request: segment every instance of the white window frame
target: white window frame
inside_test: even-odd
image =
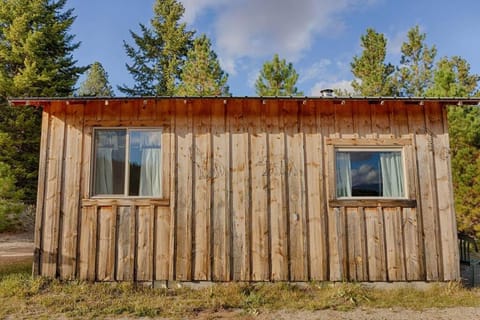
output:
[[[409,192],[408,188],[406,166],[406,155],[404,149],[404,147],[400,146],[354,146],[350,147],[346,146],[339,147],[334,147],[334,177],[333,181],[335,193],[334,198],[338,200],[378,200],[382,199],[389,200],[404,200],[408,199]],[[361,197],[357,196],[345,197],[341,197],[337,196],[337,171],[336,160],[337,152],[400,152],[402,161],[403,184],[404,188],[402,197],[395,197],[375,196]]]
[[[161,170],[160,183],[161,188],[159,196],[133,196],[128,194],[130,178],[130,165],[129,161],[130,155],[130,132],[133,131],[137,132],[140,131],[158,131],[162,137],[163,131],[163,127],[94,127],[92,131],[92,158],[90,173],[91,171],[90,192],[90,197],[94,199],[114,199],[118,198],[125,199],[162,199],[164,190],[162,182],[163,178],[163,170]],[[95,182],[96,172],[95,163],[96,165],[96,131],[105,131],[107,130],[126,130],[125,145],[125,171],[124,190],[123,194],[95,194],[94,186]],[[160,147],[163,155],[163,142]],[[163,169],[164,164],[163,162],[163,156],[161,165]]]

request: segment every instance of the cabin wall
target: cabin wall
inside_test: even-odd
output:
[[[282,99],[179,99],[173,99],[64,101],[53,101],[44,108],[43,116],[35,245],[34,274],[69,279],[75,278],[100,281],[210,280],[215,281],[344,281],[446,281],[459,279],[458,258],[449,157],[449,149],[445,109],[438,103],[426,102],[422,105],[395,100],[377,103],[364,100]],[[93,127],[162,127],[163,171],[162,199],[97,199],[90,196]],[[405,150],[409,199],[402,201],[336,201],[333,194],[333,150],[341,144],[402,145]]]

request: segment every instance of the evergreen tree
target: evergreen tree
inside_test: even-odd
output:
[[[448,111],[449,131],[454,194],[458,229],[480,238],[480,108],[471,106],[449,106]],[[437,64],[434,73],[434,82],[427,92],[427,96],[440,97],[462,97],[474,95],[480,76],[470,73],[470,66],[466,60],[456,56],[451,58],[442,58]]]
[[[100,62],[94,62],[89,68],[87,72],[87,76],[84,82],[80,86],[78,93],[79,96],[114,96],[113,90],[109,82],[108,78],[108,74],[105,70]]]
[[[42,109],[33,107],[13,107],[9,106],[4,102],[0,107],[0,162],[7,164],[15,177],[15,183],[22,196],[22,200],[28,203],[34,203],[36,198],[37,188],[38,163],[40,138],[41,118]]]
[[[71,94],[74,86],[80,74],[86,70],[82,67],[77,67],[72,55],[73,51],[78,48],[79,43],[73,42],[74,36],[67,33],[75,19],[72,9],[63,11],[66,0],[53,1],[49,0],[3,0],[0,9],[0,97],[15,96],[67,96]]]
[[[473,106],[450,106],[448,109],[448,114],[450,145],[455,207],[458,229],[472,235],[480,236],[480,108]]]
[[[16,191],[15,184],[15,177],[10,167],[5,163],[0,161],[0,232],[2,232],[16,227],[19,223],[18,218],[19,214],[23,211],[24,205],[19,201],[20,197],[20,192]]]
[[[228,76],[221,68],[216,54],[211,48],[211,43],[207,36],[203,34],[195,40],[192,49],[188,52],[186,61],[181,74],[180,81],[177,91],[177,95],[196,96],[212,96],[229,95],[229,89],[227,85]]]
[[[150,20],[151,28],[140,23],[141,34],[137,34],[131,31],[130,32],[135,43],[135,47],[125,42],[123,43],[129,58],[133,60],[133,64],[126,64],[127,69],[133,77],[135,83],[133,87],[129,87],[125,85],[117,87],[120,91],[130,96],[149,95],[165,96],[174,95],[184,61],[191,44],[194,32],[186,30],[186,24],[179,22],[184,13],[184,8],[182,4],[175,0],[156,0],[154,7],[154,17]]]
[[[417,97],[425,95],[426,91],[431,85],[433,81],[433,75],[434,61],[437,51],[435,46],[429,47],[425,44],[426,35],[425,33],[421,33],[418,25],[408,31],[408,41],[403,43],[401,49],[402,54],[399,68],[398,69],[396,77],[398,94],[402,96],[417,96]]]
[[[434,81],[431,87],[427,91],[427,96],[448,97],[463,97],[473,95],[480,79],[478,75],[470,74],[470,65],[466,60],[458,56],[450,58],[445,57],[439,60],[434,71]]]
[[[272,60],[265,62],[255,84],[256,93],[260,96],[302,96],[304,92],[300,92],[296,86],[299,76],[294,68],[292,63],[287,63],[285,59],[280,59],[277,53],[275,54]]]
[[[41,110],[27,107],[18,108],[7,106],[6,97],[19,96],[67,96],[72,94],[74,85],[85,68],[76,66],[76,62],[73,58],[72,53],[79,45],[68,31],[75,19],[72,10],[63,10],[67,0],[54,1],[50,0],[2,0],[0,7],[0,161],[8,165],[16,181],[16,186],[23,195],[22,200],[31,203],[35,201],[36,193],[41,117]]]
[[[384,35],[377,32],[369,27],[365,35],[361,35],[361,44],[363,51],[361,56],[355,56],[351,64],[352,72],[355,78],[351,84],[357,94],[368,96],[388,96],[393,94],[393,84],[392,75],[394,71],[394,66],[390,64],[385,63],[387,41]]]

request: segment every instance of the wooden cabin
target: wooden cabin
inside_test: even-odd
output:
[[[105,98],[13,99],[11,104],[42,106],[43,112],[35,239],[34,275],[96,281],[317,281],[459,281],[459,264],[445,105],[459,102],[442,99],[362,98]]]

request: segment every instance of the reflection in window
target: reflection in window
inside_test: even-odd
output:
[[[402,158],[402,151],[336,151],[336,191],[337,197],[394,197],[392,198],[404,197],[405,193],[404,188],[404,180]]]
[[[93,195],[117,195],[161,197],[161,131],[157,129],[96,129],[95,135],[94,191],[93,189]]]

